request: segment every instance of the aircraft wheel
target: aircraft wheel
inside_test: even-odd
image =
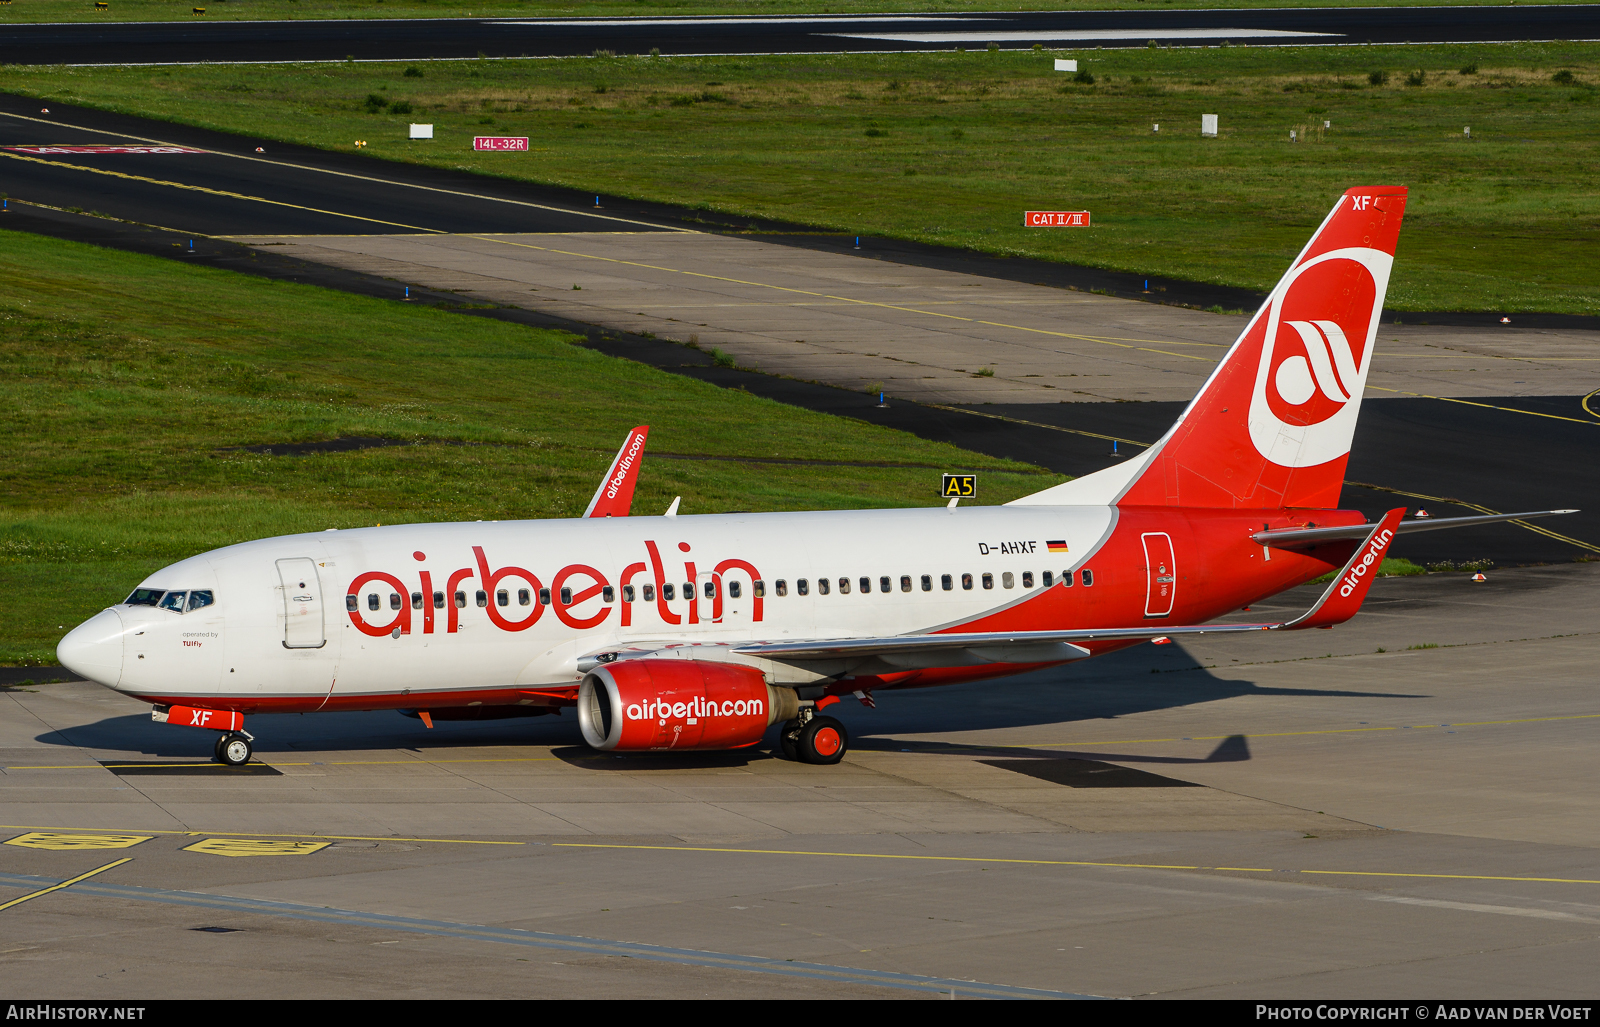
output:
[[[797,738],[800,728],[799,720],[788,720],[781,726],[779,736],[780,748],[785,759],[792,761],[798,761]]]
[[[846,752],[848,745],[848,736],[844,725],[833,717],[818,716],[812,718],[801,730],[796,742],[796,747],[802,760],[811,764],[829,765],[838,763]]]
[[[253,748],[249,739],[241,734],[227,734],[220,739],[217,746],[218,761],[228,766],[236,767],[247,765],[253,754]]]
[[[213,761],[219,763],[224,763],[223,746],[229,736],[226,734],[219,734],[215,741],[213,751]]]

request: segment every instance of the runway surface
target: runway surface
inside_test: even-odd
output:
[[[1005,49],[1145,46],[1152,38],[1165,45],[1218,45],[1224,41],[1254,45],[1293,45],[1583,39],[1600,37],[1600,8],[1591,4],[1511,7],[1291,8],[1224,10],[983,13],[853,16],[279,21],[275,22],[30,24],[8,26],[0,36],[0,64],[117,64],[444,59],[589,55],[598,49],[623,54],[762,54],[861,51],[980,49],[993,42]]]
[[[1595,792],[1597,566],[1571,565],[1500,572],[1478,586],[1459,576],[1380,580],[1360,617],[1332,631],[1152,647],[1009,680],[878,696],[877,710],[839,704],[856,746],[837,768],[789,764],[764,745],[738,754],[614,757],[583,749],[572,718],[423,726],[394,713],[254,717],[260,763],[240,774],[204,763],[209,734],[151,723],[143,706],[87,683],[11,686],[1,693],[0,966],[13,993],[63,997],[187,997],[225,980],[230,997],[949,997],[1035,996],[1576,998],[1591,994],[1600,912],[1600,807]],[[1312,598],[1304,587],[1244,615],[1275,618]]]

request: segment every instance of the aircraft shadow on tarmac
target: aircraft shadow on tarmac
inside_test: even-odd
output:
[[[1252,681],[1213,674],[1177,644],[1163,647],[1141,646],[1084,662],[1002,679],[931,689],[879,693],[877,709],[866,709],[848,697],[826,710],[846,724],[856,749],[925,752],[985,752],[985,745],[901,737],[1112,720],[1137,713],[1195,705],[1250,695],[1369,698],[1427,698],[1422,694],[1257,687]],[[739,766],[771,757],[777,747],[774,728],[760,745],[743,750],[673,754],[599,754],[581,745],[576,715],[475,722],[438,722],[433,729],[393,711],[311,714],[266,714],[248,718],[258,753],[269,761],[299,753],[410,751],[549,745],[556,759],[590,769],[652,769],[657,763],[679,769]],[[157,724],[144,715],[125,715],[36,735],[39,743],[168,758],[208,758],[214,732]],[[1243,736],[1234,736],[1204,759],[1092,753],[1095,758],[1155,764],[1221,762],[1250,758]],[[986,752],[1010,757],[1061,759],[1068,750],[991,747]]]

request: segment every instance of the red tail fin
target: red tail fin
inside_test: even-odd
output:
[[[1336,205],[1168,435],[1140,457],[1019,501],[1026,504],[1079,503],[1244,508],[1333,507],[1337,504],[1383,304],[1407,194],[1403,187],[1351,188]]]
[[[638,426],[631,430],[585,512],[584,517],[629,516],[649,426]]]

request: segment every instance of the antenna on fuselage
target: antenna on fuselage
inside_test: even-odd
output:
[[[681,500],[681,496],[676,496],[663,516],[676,518]]]

